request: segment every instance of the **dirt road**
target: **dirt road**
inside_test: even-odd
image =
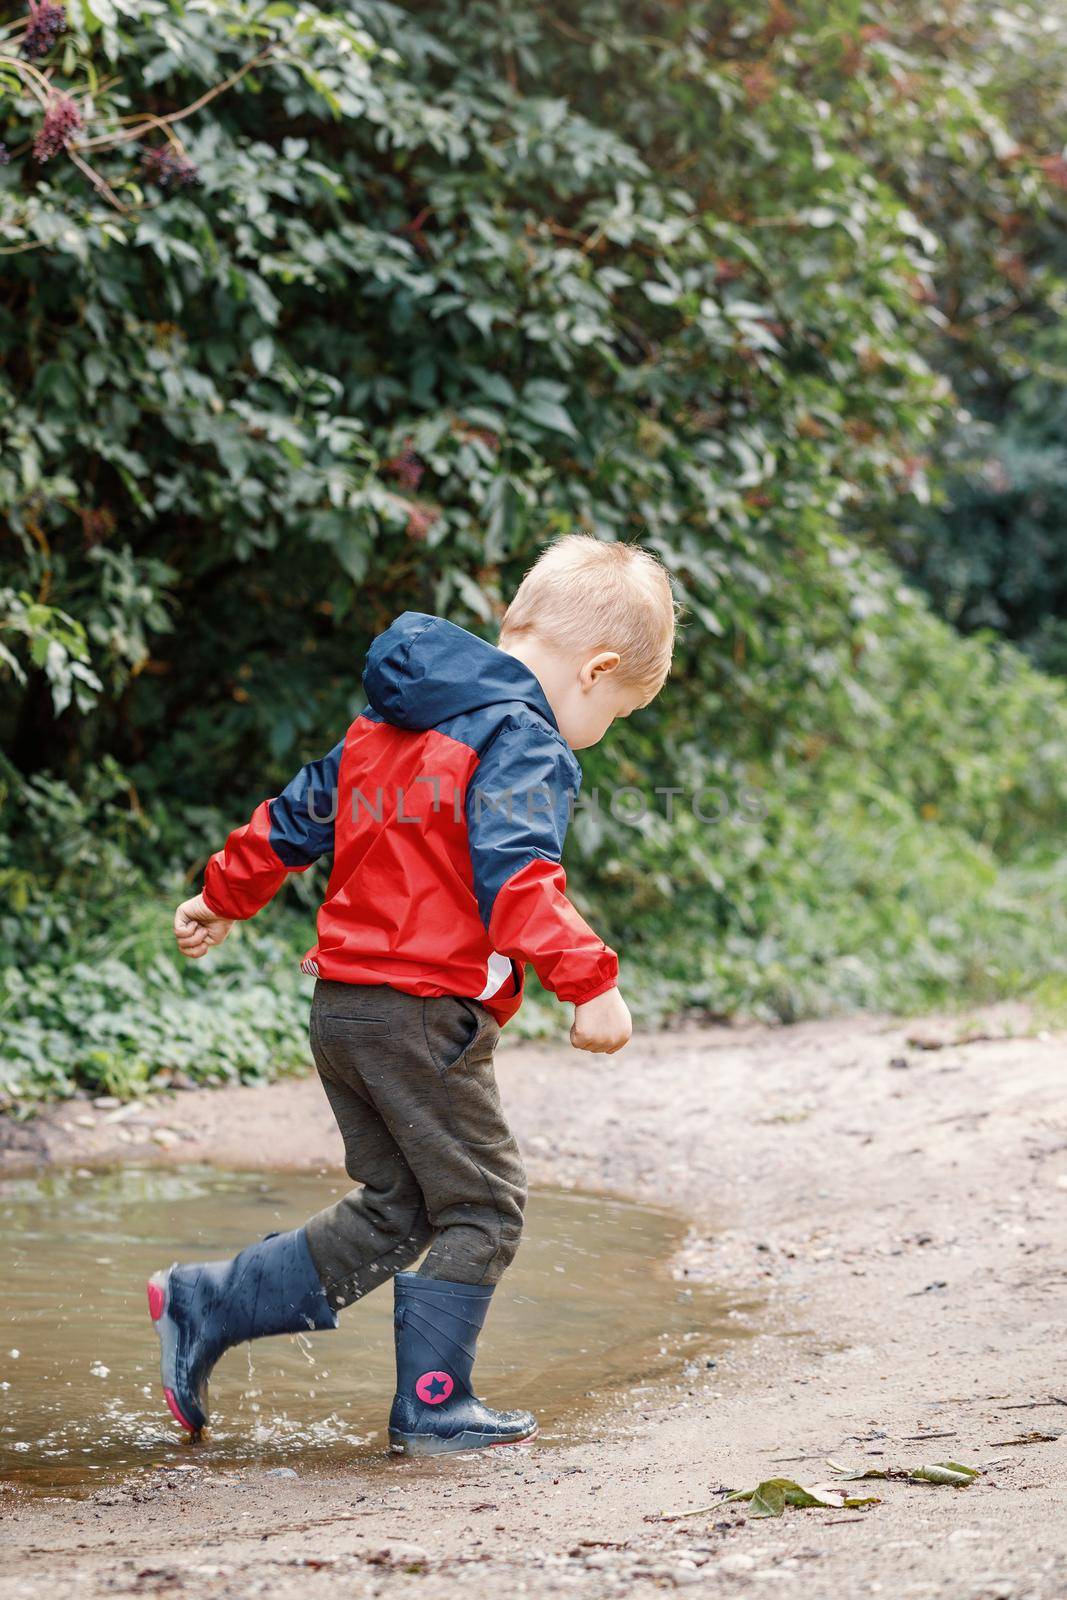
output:
[[[1027,1036],[1024,1012],[903,1023],[867,1018],[778,1029],[714,1029],[638,1038],[623,1056],[603,1061],[561,1049],[523,1046],[501,1055],[501,1082],[535,1182],[578,1186],[668,1204],[692,1223],[675,1273],[718,1281],[751,1305],[754,1335],[738,1339],[713,1370],[684,1371],[658,1391],[623,1396],[591,1419],[588,1441],[562,1448],[537,1445],[427,1465],[386,1460],[339,1473],[284,1478],[163,1471],[81,1503],[0,1497],[0,1596],[147,1594],[314,1599],[319,1594],[386,1597],[643,1596],[666,1586],[712,1596],[891,1597],[895,1600],[1062,1600],[1067,1593],[1067,1409],[1063,1332],[1067,1316],[1067,1037]],[[0,1133],[0,1172],[49,1159],[213,1160],[230,1166],[338,1164],[338,1138],[316,1082],[301,1080],[266,1088],[182,1093],[119,1122],[78,1127],[69,1106]],[[755,1520],[716,1492],[782,1475],[824,1484],[828,1456],[858,1467],[912,1466],[951,1458],[985,1469],[966,1490],[893,1480],[849,1486],[882,1499],[866,1510],[790,1509],[780,1520]]]

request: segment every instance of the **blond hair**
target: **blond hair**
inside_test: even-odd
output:
[[[675,606],[666,569],[653,555],[629,544],[605,541],[585,534],[564,536],[549,546],[526,574],[506,612],[501,625],[501,640],[526,632],[549,644],[574,651],[612,650],[620,654],[619,680],[657,693],[670,669],[676,625]]]

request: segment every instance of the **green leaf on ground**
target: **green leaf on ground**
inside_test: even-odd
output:
[[[780,1517],[787,1505],[801,1508],[820,1507],[842,1510],[847,1504],[845,1497],[833,1490],[820,1487],[805,1487],[791,1479],[777,1478],[761,1482],[752,1490],[735,1492],[726,1497],[727,1501],[748,1501],[752,1517]],[[876,1496],[864,1499],[855,1499],[853,1503],[857,1505],[875,1502]]]
[[[833,1471],[837,1482],[861,1481],[867,1479],[889,1479],[926,1482],[963,1487],[968,1485],[981,1475],[981,1469],[950,1461],[923,1465],[916,1468],[885,1468],[851,1469],[829,1458],[828,1464]]]
[[[938,1484],[947,1484],[961,1487],[969,1485],[981,1474],[979,1469],[952,1462],[947,1462],[921,1466],[908,1473],[910,1480],[925,1481]]]

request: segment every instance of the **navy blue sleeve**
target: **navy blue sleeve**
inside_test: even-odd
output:
[[[268,802],[270,818],[269,842],[279,860],[289,869],[307,866],[334,848],[334,825],[338,801],[338,781],[341,758],[345,742],[343,738],[324,758],[304,766],[277,797]]]
[[[576,761],[563,744],[531,719],[531,723],[509,721],[499,732],[483,754],[468,786],[466,812],[475,891],[483,924],[488,928],[499,889],[521,869],[537,859],[559,864],[581,773]]]
[[[339,769],[344,743],[343,739],[327,756],[302,768],[277,798],[260,803],[249,822],[231,833],[222,850],[211,857],[205,870],[204,897],[210,908],[220,916],[238,920],[252,917],[272,898],[290,871],[303,871],[321,856],[333,850]]]
[[[617,985],[618,957],[580,916],[566,894],[566,879],[560,858],[582,772],[567,745],[532,720],[506,724],[484,753],[468,787],[467,818],[474,887],[482,920],[494,950],[514,960],[532,963],[542,984],[564,1001],[580,1005]]]

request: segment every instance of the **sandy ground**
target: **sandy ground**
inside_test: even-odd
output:
[[[244,1597],[386,1596],[639,1596],[675,1586],[710,1595],[950,1597],[954,1600],[1062,1600],[1067,1593],[1067,1393],[1062,1340],[1067,1311],[1067,1037],[1028,1036],[1025,1013],[998,1009],[976,1019],[855,1019],[780,1029],[714,1029],[643,1037],[612,1061],[526,1045],[501,1054],[501,1082],[536,1183],[572,1185],[672,1206],[692,1224],[673,1270],[719,1283],[749,1305],[755,1333],[736,1339],[713,1370],[690,1372],[592,1415],[582,1444],[528,1446],[427,1465],[386,1459],[292,1479],[167,1469],[82,1502],[0,1499],[0,1596],[151,1594]],[[61,1106],[29,1125],[0,1125],[0,1173],[55,1158],[82,1164],[120,1158],[337,1166],[338,1139],[316,1081],[253,1089],[186,1092],[84,1128],[85,1106]],[[948,1458],[984,1468],[968,1489],[895,1481],[855,1486],[883,1498],[868,1510],[791,1509],[779,1520],[755,1519],[717,1493],[781,1474],[825,1483],[827,1456],[858,1466],[912,1466]]]

